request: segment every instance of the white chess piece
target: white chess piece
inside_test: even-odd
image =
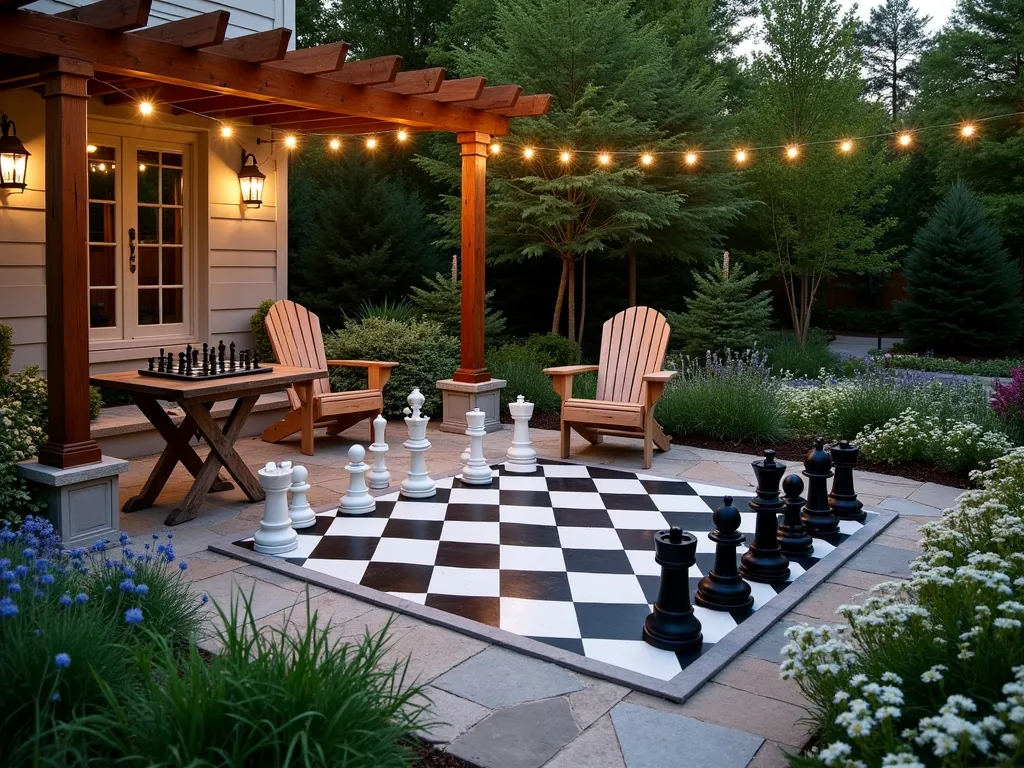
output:
[[[385,440],[385,429],[387,425],[387,421],[382,415],[378,414],[373,421],[374,442],[370,445],[369,450],[374,456],[374,462],[371,470],[367,476],[368,485],[372,489],[383,489],[389,486],[391,478],[390,473],[387,469],[385,459],[389,447]]]
[[[307,493],[311,487],[307,482],[308,471],[305,467],[298,465],[292,468],[292,482],[290,488],[291,500],[289,506],[289,514],[293,529],[302,529],[314,526],[316,522],[316,516],[307,499]]]
[[[298,535],[292,527],[289,515],[287,494],[291,483],[293,471],[289,462],[282,462],[281,467],[272,462],[268,462],[264,468],[258,471],[260,485],[265,493],[264,515],[259,528],[254,535],[254,547],[257,552],[269,554],[282,554],[296,549],[298,545]]]
[[[418,387],[414,387],[408,399],[411,410],[407,407],[405,420],[409,433],[409,438],[403,445],[410,453],[410,466],[408,474],[400,488],[401,495],[410,498],[423,498],[432,496],[436,493],[435,483],[428,475],[425,452],[431,448],[431,444],[425,437],[429,417],[421,416],[420,409],[425,399]]]
[[[516,401],[509,404],[509,410],[514,422],[513,440],[507,451],[505,467],[509,472],[518,473],[532,473],[536,471],[537,463],[537,453],[533,447],[529,432],[529,423],[534,411],[534,404],[526,401],[523,395],[519,395]]]
[[[492,483],[492,471],[484,457],[483,448],[483,439],[486,434],[484,427],[485,412],[477,408],[466,413],[467,426],[466,435],[470,437],[470,446],[469,457],[462,469],[462,482],[471,485],[483,485]]]
[[[375,501],[368,491],[365,475],[371,469],[363,460],[365,456],[365,449],[359,444],[350,447],[348,454],[350,463],[343,468],[350,473],[350,480],[348,489],[344,496],[339,500],[339,512],[356,515],[368,514],[375,509]]]

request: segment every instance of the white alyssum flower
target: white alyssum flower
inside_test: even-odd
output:
[[[934,665],[919,676],[923,683],[931,683],[939,681],[943,679],[943,672],[947,671],[947,667],[943,665]]]

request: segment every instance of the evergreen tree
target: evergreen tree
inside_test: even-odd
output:
[[[742,350],[751,348],[769,324],[772,311],[769,291],[752,294],[758,278],[757,272],[744,275],[739,264],[730,265],[727,252],[722,261],[713,264],[706,275],[693,274],[696,285],[693,297],[686,300],[686,313],[667,313],[672,330],[673,345],[679,345],[687,355],[702,357],[708,351],[720,353],[727,349]]]
[[[890,218],[871,219],[870,214],[885,204],[891,182],[902,164],[890,162],[881,146],[864,140],[844,153],[835,144],[816,145],[812,142],[835,141],[847,135],[864,135],[883,131],[887,120],[879,107],[863,102],[859,55],[853,38],[854,22],[851,14],[841,17],[836,0],[767,0],[762,3],[766,48],[754,60],[753,75],[757,91],[744,119],[745,135],[754,143],[766,146],[793,143],[798,156],[790,158],[781,149],[752,154],[748,174],[763,205],[756,208],[751,221],[760,240],[753,256],[766,272],[781,277],[792,323],[800,344],[806,341],[817,293],[824,279],[839,273],[875,273],[890,270],[893,252],[878,249],[879,238],[894,224]]]
[[[340,328],[345,316],[363,304],[406,295],[413,284],[436,271],[443,261],[432,242],[438,235],[429,225],[428,215],[420,198],[383,174],[355,150],[327,158],[313,147],[293,165],[289,187],[289,270],[290,296],[319,315],[326,328]]]
[[[1024,307],[1017,295],[1021,284],[1020,273],[1003,248],[999,232],[987,222],[978,198],[965,182],[955,183],[937,206],[928,223],[919,231],[905,265],[908,299],[896,305],[910,346],[920,351],[957,354],[998,354],[1012,348],[1020,335],[1024,318]]]
[[[866,72],[866,90],[887,106],[894,123],[905,112],[917,88],[919,72],[919,58],[931,41],[925,29],[932,17],[920,16],[909,0],[887,0],[882,4],[871,9],[869,22],[857,30]]]
[[[461,281],[458,276],[457,259],[453,259],[451,275],[438,274],[423,279],[427,287],[413,286],[410,299],[421,319],[440,324],[444,332],[457,338],[460,337],[462,320]],[[491,290],[485,293],[484,302],[484,330],[487,341],[492,343],[501,337],[505,329],[505,320],[501,312],[491,306],[495,291]]]

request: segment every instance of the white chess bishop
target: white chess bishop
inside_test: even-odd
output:
[[[269,554],[282,554],[296,549],[298,545],[298,535],[292,526],[288,508],[288,491],[292,481],[293,470],[290,462],[285,461],[278,465],[271,461],[258,471],[260,485],[265,493],[264,514],[259,528],[254,535],[254,549],[258,552]]]
[[[402,444],[410,453],[410,468],[407,476],[400,486],[401,495],[410,498],[424,498],[432,496],[436,493],[435,483],[428,475],[425,452],[431,448],[431,443],[426,438],[426,431],[429,417],[422,416],[420,411],[425,399],[418,387],[414,387],[407,399],[410,407],[404,410],[408,414],[405,419],[410,438]]]
[[[505,468],[510,472],[517,473],[532,473],[536,471],[537,463],[537,453],[533,447],[529,432],[529,423],[534,411],[534,404],[526,401],[523,395],[518,395],[516,401],[509,404],[509,410],[514,422],[513,440],[506,454]]]
[[[369,494],[365,476],[370,469],[369,465],[364,462],[365,450],[361,445],[356,444],[350,447],[348,454],[350,463],[343,468],[350,474],[349,488],[339,501],[339,511],[346,514],[359,515],[369,514],[375,510],[375,499]]]
[[[465,433],[470,439],[469,457],[462,468],[462,479],[464,483],[472,485],[483,485],[492,483],[492,471],[484,456],[483,449],[483,439],[486,434],[484,427],[486,413],[478,408],[466,413],[466,418],[468,427]]]

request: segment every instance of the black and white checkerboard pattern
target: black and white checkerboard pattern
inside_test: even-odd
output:
[[[742,515],[741,530],[751,542],[756,520],[747,503],[753,492],[600,467],[541,461],[535,474],[514,474],[495,464],[490,486],[468,486],[457,477],[439,478],[435,497],[408,500],[395,491],[378,497],[374,514],[354,517],[333,511],[318,514],[316,525],[300,532],[299,549],[280,557],[307,570],[337,577],[659,679],[668,681],[787,586],[750,583],[755,601],[751,611],[730,613],[694,608],[703,626],[704,644],[699,653],[684,655],[656,649],[641,640],[642,625],[656,598],[661,572],[654,559],[653,533],[676,525],[698,537],[697,564],[690,572],[691,594],[713,564],[715,544],[705,535],[713,529],[712,512],[731,494]],[[813,556],[791,562],[791,582],[863,525],[843,521],[837,534],[815,541]],[[251,549],[252,538],[235,544]]]

